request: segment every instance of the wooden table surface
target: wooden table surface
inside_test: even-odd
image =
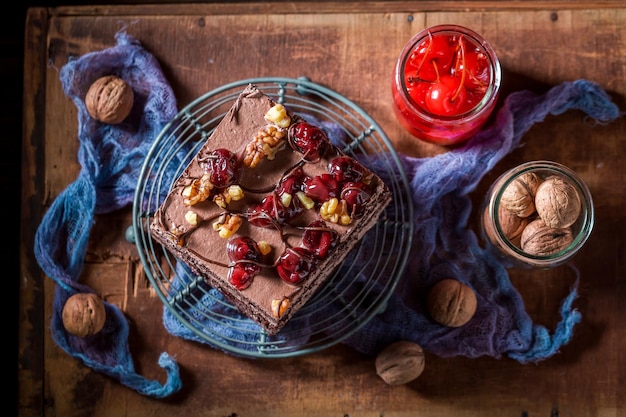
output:
[[[598,2],[523,1],[499,2],[304,2],[87,6],[29,9],[25,40],[22,226],[20,253],[19,411],[22,416],[283,416],[536,416],[626,417],[626,361],[622,355],[626,350],[626,269],[623,262],[626,246],[626,162],[626,122],[623,118],[607,125],[590,125],[577,110],[548,118],[525,134],[524,145],[499,162],[473,197],[478,201],[497,174],[523,161],[552,158],[577,171],[589,186],[595,199],[596,225],[591,239],[573,261],[581,272],[580,297],[574,304],[583,316],[571,342],[556,355],[537,364],[524,365],[507,358],[439,358],[427,351],[425,372],[406,386],[388,387],[375,373],[373,359],[340,344],[316,354],[284,359],[242,359],[167,334],[159,319],[163,306],[143,274],[136,247],[124,238],[131,221],[130,209],[96,218],[82,280],[96,290],[105,300],[120,307],[131,323],[130,345],[138,373],[164,382],[165,372],[156,364],[161,351],[173,354],[181,369],[182,391],[164,400],[145,397],[69,357],[52,341],[49,330],[54,282],[43,275],[33,255],[34,232],[50,203],[79,174],[76,107],[62,92],[58,70],[72,57],[115,45],[114,34],[123,27],[159,60],[181,107],[196,97],[223,84],[245,78],[269,76],[296,77],[305,76],[350,98],[375,118],[401,153],[426,157],[446,150],[411,139],[397,124],[391,109],[390,74],[400,49],[415,31],[440,23],[455,23],[474,28],[494,46],[504,68],[504,95],[521,88],[541,92],[558,83],[583,78],[598,82],[623,110],[626,106],[626,5],[618,0]],[[546,271],[509,271],[534,321],[552,329],[558,321],[558,307],[574,280],[567,267]]]

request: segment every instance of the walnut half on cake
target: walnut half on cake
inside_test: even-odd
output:
[[[150,224],[151,234],[175,256],[229,298],[238,309],[257,322],[271,335],[275,335],[327,279],[355,245],[376,222],[381,213],[391,200],[390,190],[379,177],[332,144],[323,130],[291,112],[252,85],[248,85],[174,184]]]

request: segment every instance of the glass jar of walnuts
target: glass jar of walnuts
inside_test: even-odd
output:
[[[589,237],[594,225],[594,209],[590,190],[577,174],[567,167],[552,161],[531,161],[518,166],[502,174],[491,187],[486,197],[482,213],[482,229],[487,239],[504,257],[512,262],[514,266],[525,268],[548,268],[563,264],[579,251]]]

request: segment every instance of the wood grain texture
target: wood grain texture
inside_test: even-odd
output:
[[[131,223],[130,209],[96,218],[82,279],[123,310],[131,323],[131,347],[139,374],[164,381],[165,374],[157,365],[158,355],[166,350],[179,362],[184,389],[167,400],[148,399],[81,365],[61,351],[51,339],[48,330],[54,284],[39,271],[31,250],[35,228],[50,202],[79,174],[76,109],[62,91],[57,72],[70,58],[114,45],[114,34],[123,27],[157,57],[178,98],[179,108],[212,88],[244,78],[270,76],[307,77],[347,96],[375,118],[400,152],[417,156],[433,155],[447,150],[414,140],[397,125],[391,109],[390,77],[398,52],[412,34],[427,26],[450,21],[473,28],[492,43],[504,67],[504,99],[509,92],[524,89],[541,92],[558,83],[584,78],[596,81],[609,92],[623,110],[626,106],[626,9],[616,2],[474,2],[263,3],[239,4],[76,6],[30,10],[28,20],[25,83],[25,113],[22,205],[28,216],[23,222],[20,339],[20,416],[152,416],[156,415],[233,416],[453,416],[547,416],[554,411],[563,416],[626,417],[626,402],[622,393],[626,378],[624,323],[626,290],[625,243],[626,169],[623,161],[626,124],[624,118],[605,126],[590,124],[576,111],[548,118],[527,132],[524,146],[505,158],[485,178],[473,195],[477,205],[496,175],[517,164],[531,159],[553,159],[575,169],[589,186],[595,199],[596,227],[590,241],[574,261],[580,272],[580,299],[575,302],[583,317],[573,339],[559,354],[536,365],[523,365],[506,358],[439,358],[426,352],[426,367],[419,379],[405,386],[388,387],[376,376],[372,359],[341,345],[319,353],[298,358],[257,360],[238,358],[167,334],[160,320],[163,307],[143,274],[136,248],[125,240],[125,230]],[[558,305],[576,278],[569,268],[546,271],[511,271],[512,280],[523,295],[530,317],[552,329],[558,321]]]

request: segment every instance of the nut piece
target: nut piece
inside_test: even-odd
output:
[[[451,327],[460,327],[467,323],[473,316],[477,307],[477,300],[474,291],[468,286],[455,279],[443,279],[434,285],[429,292],[427,302],[429,313],[434,320],[443,325]]]
[[[230,237],[238,231],[243,222],[242,218],[236,214],[232,214],[223,213],[213,224],[213,229],[218,232],[220,237],[226,239]]]
[[[527,217],[535,212],[535,206],[534,202],[537,188],[541,182],[541,178],[536,174],[531,172],[527,172],[519,176],[506,187],[501,197],[500,204],[512,213],[520,217]]]
[[[286,108],[281,104],[277,104],[270,108],[267,112],[264,117],[268,121],[273,123],[282,128],[287,128],[291,123],[291,119],[287,112]]]
[[[578,192],[574,186],[560,176],[551,176],[544,181],[537,189],[535,204],[538,214],[548,227],[555,228],[565,228],[570,226],[576,222],[581,211],[581,201]]]
[[[521,236],[521,249],[528,254],[538,256],[547,256],[558,252],[564,249],[572,243],[573,239],[573,235],[570,228],[551,228],[546,225],[542,219],[536,219],[527,225]]]
[[[201,178],[197,178],[192,180],[191,184],[187,185],[182,191],[182,196],[184,197],[183,204],[187,206],[192,206],[200,202],[204,201],[209,197],[212,190],[214,186],[210,181],[210,176],[208,173],[204,173]]]
[[[102,301],[96,294],[90,293],[78,293],[69,297],[64,306],[62,312],[62,319],[65,329],[72,334],[81,337],[91,336],[101,331],[104,326],[106,319],[106,313],[104,305]]]
[[[265,157],[269,160],[273,160],[278,152],[285,148],[286,136],[285,130],[274,125],[268,125],[258,131],[254,137],[246,146],[243,162],[246,167],[255,168]]]
[[[377,375],[390,385],[400,385],[405,384],[414,380],[421,375],[425,366],[425,358],[424,353],[421,347],[413,342],[405,341],[398,341],[388,346],[379,353],[375,360],[375,366]]]
[[[334,197],[326,201],[322,204],[320,208],[320,215],[323,219],[332,223],[344,225],[349,225],[352,220],[348,212],[347,203],[344,199],[340,200]]]
[[[116,76],[111,75],[98,78],[90,87],[87,92],[85,99],[86,108],[90,115],[95,119],[108,124],[119,124],[129,115],[133,105],[134,99],[134,94],[132,88],[122,79]]]
[[[271,307],[272,313],[275,318],[281,318],[285,313],[289,307],[290,305],[290,300],[286,297],[281,298],[283,299],[273,299],[271,302]]]
[[[260,240],[262,241],[257,242],[257,247],[259,251],[262,255],[268,255],[272,250],[270,243],[264,240]]]

